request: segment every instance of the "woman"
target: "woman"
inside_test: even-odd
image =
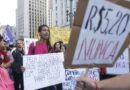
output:
[[[2,67],[1,63],[2,65],[2,59],[0,59],[0,90],[14,90],[14,84],[12,80],[10,78],[7,70],[3,67]]]
[[[2,64],[3,67],[7,69],[11,67],[11,63],[6,51],[7,46],[6,48],[6,42],[4,41],[2,36],[0,36],[0,57],[3,57]]]
[[[40,27],[39,25],[38,31],[40,36],[40,40],[36,42],[30,44],[29,49],[28,55],[44,54],[51,52],[51,46],[49,38],[50,40],[50,31],[48,26],[46,25],[41,25]],[[51,86],[49,87],[48,87],[40,89],[38,90],[55,90],[54,87],[55,86]]]
[[[29,50],[28,55],[40,54],[44,54],[50,52],[51,50],[51,46],[49,38],[50,40],[50,31],[48,26],[46,25],[41,25],[40,27],[39,25],[38,31],[40,38],[40,40],[36,42],[30,44],[32,45],[29,46]]]
[[[6,66],[2,64],[4,63],[7,63],[8,61],[7,56],[5,52],[1,50],[2,49],[4,45],[3,46],[4,43],[3,38],[1,35],[0,38],[0,90],[14,90],[14,85],[12,80],[11,80],[7,71],[3,66]],[[9,65],[5,65],[7,66]]]
[[[57,53],[62,51],[61,50],[63,43],[62,41],[57,41],[59,42],[55,42],[53,48],[53,53]],[[62,90],[62,83],[58,84],[56,86],[56,90]]]
[[[60,42],[58,41],[57,43],[56,41],[53,47],[54,48],[53,52],[61,52],[61,46],[62,46]]]

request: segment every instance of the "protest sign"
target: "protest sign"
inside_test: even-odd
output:
[[[65,43],[63,44],[68,44],[68,43],[70,36],[70,32],[71,32],[70,28],[60,28],[56,27],[58,28],[54,27],[52,28],[50,28],[50,40],[52,45],[55,45],[53,44],[58,41],[62,41]]]
[[[119,0],[110,0],[112,1],[104,0],[82,0],[80,1],[79,2],[78,9],[76,14],[74,24],[71,35],[68,47],[66,54],[65,65],[66,68],[70,67],[72,68],[77,67],[96,66],[109,66],[114,64],[114,63],[128,45],[130,42],[129,36],[130,28],[130,10],[127,8],[130,8],[130,2]]]
[[[122,74],[128,74],[130,72],[129,61],[129,51],[130,50],[126,49],[123,54],[119,57],[119,61],[118,59],[117,61],[114,65],[113,67],[109,68],[108,67],[106,73],[109,74],[117,74],[115,75]]]
[[[24,42],[25,54],[27,54],[29,49],[30,44],[37,41],[37,39],[27,38],[26,39],[25,37]]]
[[[76,84],[76,78],[82,76],[80,75],[85,75],[85,74],[89,76],[87,77],[89,77],[94,80],[99,81],[99,74],[98,69],[94,68],[93,69],[89,69],[87,74],[86,73],[86,69],[80,68],[78,69],[67,69],[65,70],[66,76],[65,82],[63,84],[63,90],[74,90],[74,88]]]
[[[93,69],[89,69],[87,74],[89,78],[93,79],[91,80],[99,81],[100,79],[99,73],[99,69],[97,68],[91,68]]]
[[[63,53],[51,53],[53,54],[36,55],[32,55],[24,56],[23,59],[23,65],[26,69],[24,73],[24,84],[25,90],[33,90],[41,88],[46,87],[57,84],[61,83],[65,81],[65,70],[63,66],[63,64],[64,58]]]

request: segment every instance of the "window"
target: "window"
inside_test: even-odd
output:
[[[58,21],[56,19],[56,26],[58,26]]]
[[[56,12],[57,10],[57,5],[56,7]]]
[[[58,14],[56,12],[56,18],[58,18]]]

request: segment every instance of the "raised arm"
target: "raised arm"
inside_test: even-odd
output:
[[[92,80],[87,77],[80,77],[77,82],[76,89],[74,90],[82,90],[86,89],[91,90],[130,90],[130,74],[125,75],[119,76],[118,76],[110,79],[104,80],[97,82]]]

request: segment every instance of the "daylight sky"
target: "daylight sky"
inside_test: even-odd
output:
[[[16,12],[17,4],[17,0],[0,0],[0,25],[8,25],[6,24],[11,25],[16,25]]]

